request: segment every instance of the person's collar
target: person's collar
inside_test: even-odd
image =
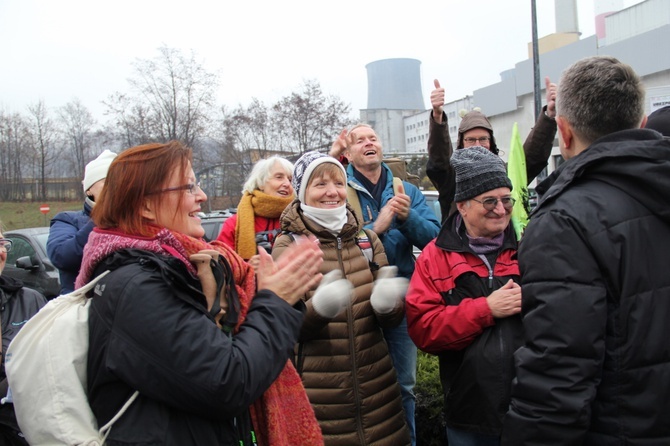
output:
[[[359,169],[351,163],[350,166],[354,172],[358,172],[360,175],[364,176],[367,180],[373,184],[377,184],[380,178],[382,170],[382,164],[375,168],[371,169]]]

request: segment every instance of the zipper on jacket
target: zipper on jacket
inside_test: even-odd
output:
[[[342,255],[342,239],[338,236],[337,238],[336,236],[337,248],[337,252],[338,262],[343,278],[346,278],[346,274],[343,262]]]
[[[361,424],[362,414],[361,414],[360,385],[358,380],[356,354],[354,342],[354,325],[355,321],[351,302],[350,300],[346,307],[349,346],[350,352],[355,403],[356,407],[356,422],[358,434],[362,445],[364,442],[365,438]],[[346,278],[342,255],[342,239],[337,236],[337,252],[338,262],[344,278]]]

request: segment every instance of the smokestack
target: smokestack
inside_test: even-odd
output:
[[[556,31],[557,34],[564,33],[571,33],[580,34],[579,30],[576,0],[555,0],[555,9]]]
[[[375,61],[366,65],[368,76],[368,109],[425,110],[424,106],[420,74],[420,60],[405,58],[395,58]]]

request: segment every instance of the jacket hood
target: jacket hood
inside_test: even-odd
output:
[[[670,222],[670,139],[665,139],[657,132],[645,129],[637,129],[616,132],[596,140],[591,146],[577,156],[569,160],[537,187],[542,196],[536,211],[545,204],[553,200],[568,188],[584,180],[595,180],[617,187],[645,206],[654,214],[665,221]]]
[[[0,276],[0,289],[10,294],[14,293],[19,290],[24,286],[23,282],[19,279],[7,276]]]
[[[496,143],[492,125],[486,116],[478,110],[474,110],[467,113],[463,116],[458,129],[458,136],[457,149],[462,149],[464,145],[463,137],[466,132],[475,128],[482,128],[488,131],[491,138],[489,150],[498,156],[499,151]]]

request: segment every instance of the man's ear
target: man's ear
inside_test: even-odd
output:
[[[467,212],[467,207],[466,205],[467,201],[460,201],[462,202],[457,202],[456,205],[458,211],[463,217]]]
[[[556,116],[556,121],[559,133],[564,146],[566,151],[570,151],[571,147],[574,142],[574,134],[571,126],[568,122],[564,117],[559,115],[560,116]]]
[[[141,214],[144,219],[151,221],[155,221],[156,219],[156,213],[154,207],[154,205],[151,200],[145,198],[142,205]]]
[[[345,158],[346,158],[349,163],[351,163],[351,154],[349,149],[347,147],[344,152],[343,154]]]
[[[640,125],[640,128],[644,128],[646,127],[647,119],[648,121],[648,116],[645,114]]]

